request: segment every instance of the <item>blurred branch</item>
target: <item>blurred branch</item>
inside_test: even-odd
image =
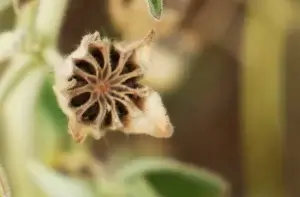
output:
[[[1,78],[0,83],[0,102],[2,106],[4,101],[9,94],[20,81],[25,77],[25,73],[32,69],[32,59],[29,54],[25,54],[24,52],[28,52],[33,45],[32,41],[33,35],[33,23],[35,19],[36,13],[36,2],[31,2],[23,6],[21,12],[17,19],[16,24],[16,28],[11,34],[11,39],[9,44],[15,44],[17,41],[17,47],[11,46],[5,47],[9,49],[11,48],[10,53],[11,58],[12,58],[8,68],[5,73]],[[5,54],[8,51],[5,49],[0,56]]]
[[[33,67],[33,63],[31,59],[28,55],[22,54],[20,54],[15,56],[8,68],[5,72],[1,78],[0,83],[0,102],[2,106],[3,104],[12,91],[25,77],[24,73],[27,73],[32,70],[35,65]]]
[[[61,27],[66,9],[69,1],[67,0],[40,0],[37,17],[36,22],[36,30],[40,40],[41,41],[45,44],[44,41],[47,44],[54,46],[57,44],[57,40]]]
[[[25,166],[27,160],[32,156],[33,150],[32,134],[33,128],[35,107],[34,108],[39,91],[41,85],[44,77],[43,69],[36,70],[34,71],[26,73],[26,77],[14,90],[4,104],[3,115],[5,134],[5,140],[4,138],[6,152],[4,156],[9,175],[13,178],[12,186],[15,196],[22,197],[35,196],[35,192],[33,184],[29,180]],[[32,62],[35,64],[39,62]],[[23,102],[26,101],[26,104]]]
[[[36,55],[37,52],[41,54],[42,61],[49,61],[48,55],[44,58],[43,51],[36,51],[39,50],[43,50],[38,46],[46,42],[52,46],[55,46],[66,6],[67,6],[68,0],[49,1],[45,0],[41,0],[37,11],[37,1],[32,1],[22,6],[21,12],[17,20],[16,29],[13,33],[11,41],[13,44],[15,38],[18,42],[22,42],[21,48],[17,47],[10,50],[9,46],[5,50],[9,50],[15,53],[18,59],[13,60],[19,62],[13,64],[16,66],[11,66],[1,80],[0,87],[0,101],[4,101],[5,98],[12,89],[16,85],[25,77],[24,73],[26,73],[32,69],[32,64],[25,61],[31,58],[30,55]],[[52,65],[54,61],[59,64],[58,59],[59,55],[54,49],[49,50],[45,50],[47,55],[51,50],[50,54],[53,59],[50,63],[47,63]],[[43,40],[36,40],[36,35]],[[46,63],[41,62],[44,66]],[[2,55],[6,55],[4,52],[4,51]],[[29,54],[25,55],[24,52]],[[19,51],[22,54],[18,54]]]
[[[10,58],[9,66],[7,72],[2,76],[0,86],[0,98],[2,114],[4,121],[4,132],[5,162],[7,166],[9,175],[13,178],[12,187],[15,196],[21,197],[34,196],[37,191],[29,179],[27,170],[25,165],[29,158],[33,157],[33,147],[35,144],[32,137],[34,129],[35,117],[35,113],[40,92],[43,83],[45,79],[45,69],[47,64],[52,64],[52,62],[48,63],[43,54],[45,47],[56,47],[58,36],[68,0],[34,0],[28,2],[21,6],[13,32],[24,32],[21,41],[21,47],[18,47],[14,53]]]
[[[290,9],[287,1],[281,0],[269,0],[263,1],[257,0],[249,1],[248,19],[246,17],[244,41],[244,62],[242,82],[242,103],[243,127],[244,155],[244,164],[246,184],[246,197],[264,197],[268,196],[277,197],[285,197],[283,162],[284,135],[283,131],[284,123],[284,114],[283,97],[284,93],[282,89],[284,84],[282,59],[283,61],[286,33],[286,28],[289,18],[288,14]]]
[[[12,5],[15,13],[17,16],[20,14],[20,0],[10,0],[12,1]]]
[[[0,165],[0,197],[10,197],[11,195],[10,187],[9,187],[6,175],[3,168],[1,167],[1,163]]]
[[[1,64],[8,61],[9,60],[16,54],[21,47],[20,47],[24,36],[24,32],[18,31],[13,31],[15,32],[9,31],[1,33],[0,34],[0,44],[1,42],[0,49],[0,64]]]
[[[42,56],[45,61],[48,65],[50,70],[52,71],[56,69],[57,67],[61,66],[63,62],[63,58],[56,49],[52,48],[48,48],[43,51]]]
[[[21,50],[24,52],[28,52],[32,50],[34,43],[35,38],[34,23],[35,19],[36,21],[37,7],[37,1],[32,1],[25,4],[21,7],[20,12],[17,18],[14,32],[21,32],[25,35],[23,35]]]

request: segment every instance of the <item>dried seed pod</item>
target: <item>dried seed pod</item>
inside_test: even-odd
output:
[[[101,39],[98,32],[84,36],[78,48],[66,58],[64,65],[57,67],[55,74],[56,83],[53,87],[55,93],[59,104],[62,110],[69,119],[69,132],[77,142],[82,142],[89,133],[96,139],[100,139],[108,131],[114,131],[118,130],[125,133],[142,134],[142,133],[161,138],[171,136],[173,132],[173,127],[171,123],[158,93],[140,82],[144,75],[144,70],[137,60],[138,50],[150,43],[154,35],[154,31],[151,31],[143,40],[124,46],[119,43],[115,43],[106,38]]]

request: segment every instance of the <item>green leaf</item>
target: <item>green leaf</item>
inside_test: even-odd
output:
[[[36,158],[40,161],[44,163],[50,164],[57,159],[58,153],[66,151],[70,146],[69,144],[70,138],[67,132],[66,127],[64,122],[65,118],[61,119],[60,115],[56,115],[57,109],[56,105],[53,107],[52,103],[55,102],[55,98],[52,97],[51,87],[48,86],[49,81],[45,80],[44,84],[42,86],[40,97],[37,104],[37,108],[35,116],[36,119],[34,140],[35,146],[39,148],[35,150],[35,154]]]
[[[72,140],[71,139],[68,132],[67,122],[67,118],[59,107],[57,101],[57,100],[52,88],[53,82],[54,84],[52,75],[48,75],[42,87],[39,100],[38,103],[38,110],[39,110],[37,115],[41,118],[42,117],[48,121],[52,126],[52,130],[56,131],[55,132],[56,138],[60,147],[56,147],[59,149],[59,148],[66,149],[70,148]],[[51,135],[49,134],[44,134],[47,135]]]
[[[42,144],[48,146],[43,149],[39,149],[39,153],[43,160],[47,162],[51,161],[59,149],[60,150],[66,150],[70,149],[73,142],[68,132],[67,122],[67,118],[58,105],[57,100],[52,87],[54,82],[53,70],[63,64],[63,59],[62,57],[55,48],[47,48],[42,51],[41,55],[43,59],[47,64],[46,71],[48,73],[45,81],[42,86],[42,88],[38,102],[37,119],[39,119],[39,125],[36,125],[43,130],[36,135],[41,139],[49,139],[46,144]],[[46,152],[49,154],[44,154]]]
[[[148,182],[141,178],[137,181],[132,182],[126,186],[127,191],[127,195],[128,194],[133,197],[141,197],[139,196],[148,197],[160,197],[159,193],[152,187],[151,186]]]
[[[57,102],[57,99],[54,93],[53,88],[54,80],[53,71],[57,67],[62,66],[63,62],[63,58],[62,57],[55,48],[48,48],[43,51],[42,56],[46,62],[48,67],[47,69],[48,73],[47,79],[43,85],[39,101],[39,116],[46,117],[55,130],[55,134],[56,134],[62,147],[59,148],[68,149],[73,141],[72,141],[68,132],[67,122],[67,118],[60,108]]]
[[[42,89],[40,97],[40,107],[49,117],[57,126],[58,130],[61,131],[66,132],[67,130],[67,119],[58,105],[57,100],[53,91],[52,87],[53,81],[52,76],[47,76],[47,80],[44,83],[42,87]]]
[[[155,19],[159,20],[161,17],[163,10],[163,0],[147,0],[148,8],[150,12],[150,13],[154,18]]]
[[[160,158],[146,158],[133,161],[126,165],[120,170],[115,174],[116,178],[120,180],[126,184],[135,185],[142,179],[146,181],[160,196],[167,197],[222,197],[228,195],[228,185],[224,180],[210,172],[206,170],[200,169],[187,165],[172,160]]]
[[[75,179],[69,178],[65,176],[63,176],[48,168],[40,163],[35,161],[32,161],[28,163],[28,168],[31,176],[35,183],[50,197],[92,197],[94,196],[90,189],[89,189],[87,184],[86,184],[82,181]]]

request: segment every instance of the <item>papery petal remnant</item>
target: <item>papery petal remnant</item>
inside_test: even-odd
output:
[[[145,38],[139,41],[123,46],[119,43],[113,42],[106,38],[101,38],[98,32],[84,36],[78,48],[67,57],[64,64],[55,71],[55,84],[53,87],[55,93],[60,107],[69,119],[69,132],[77,142],[82,142],[88,134],[92,135],[95,139],[100,139],[108,131],[121,131],[125,133],[140,134],[147,134],[159,138],[165,138],[170,137],[173,133],[173,127],[170,121],[159,94],[149,87],[141,83],[141,80],[144,76],[144,70],[137,60],[138,50],[151,42],[154,35],[153,29]]]

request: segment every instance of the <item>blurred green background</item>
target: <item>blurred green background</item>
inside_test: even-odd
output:
[[[150,17],[145,0],[24,0],[20,1],[0,0],[0,97],[1,109],[0,160],[7,177],[10,189],[2,185],[4,192],[16,197],[48,196],[53,197],[116,196],[215,197],[219,196],[248,197],[300,197],[300,132],[300,111],[298,87],[300,39],[300,2],[292,0],[191,0],[165,0],[163,14],[159,22]],[[156,27],[157,35],[150,51],[151,64],[145,82],[161,93],[175,130],[173,138],[163,140],[141,135],[127,136],[119,132],[110,133],[102,140],[96,141],[90,138],[83,145],[75,144],[67,132],[66,119],[58,107],[52,90],[53,76],[51,66],[60,64],[62,59],[76,49],[83,35],[96,31],[113,39],[131,41],[143,38],[152,27]]]

